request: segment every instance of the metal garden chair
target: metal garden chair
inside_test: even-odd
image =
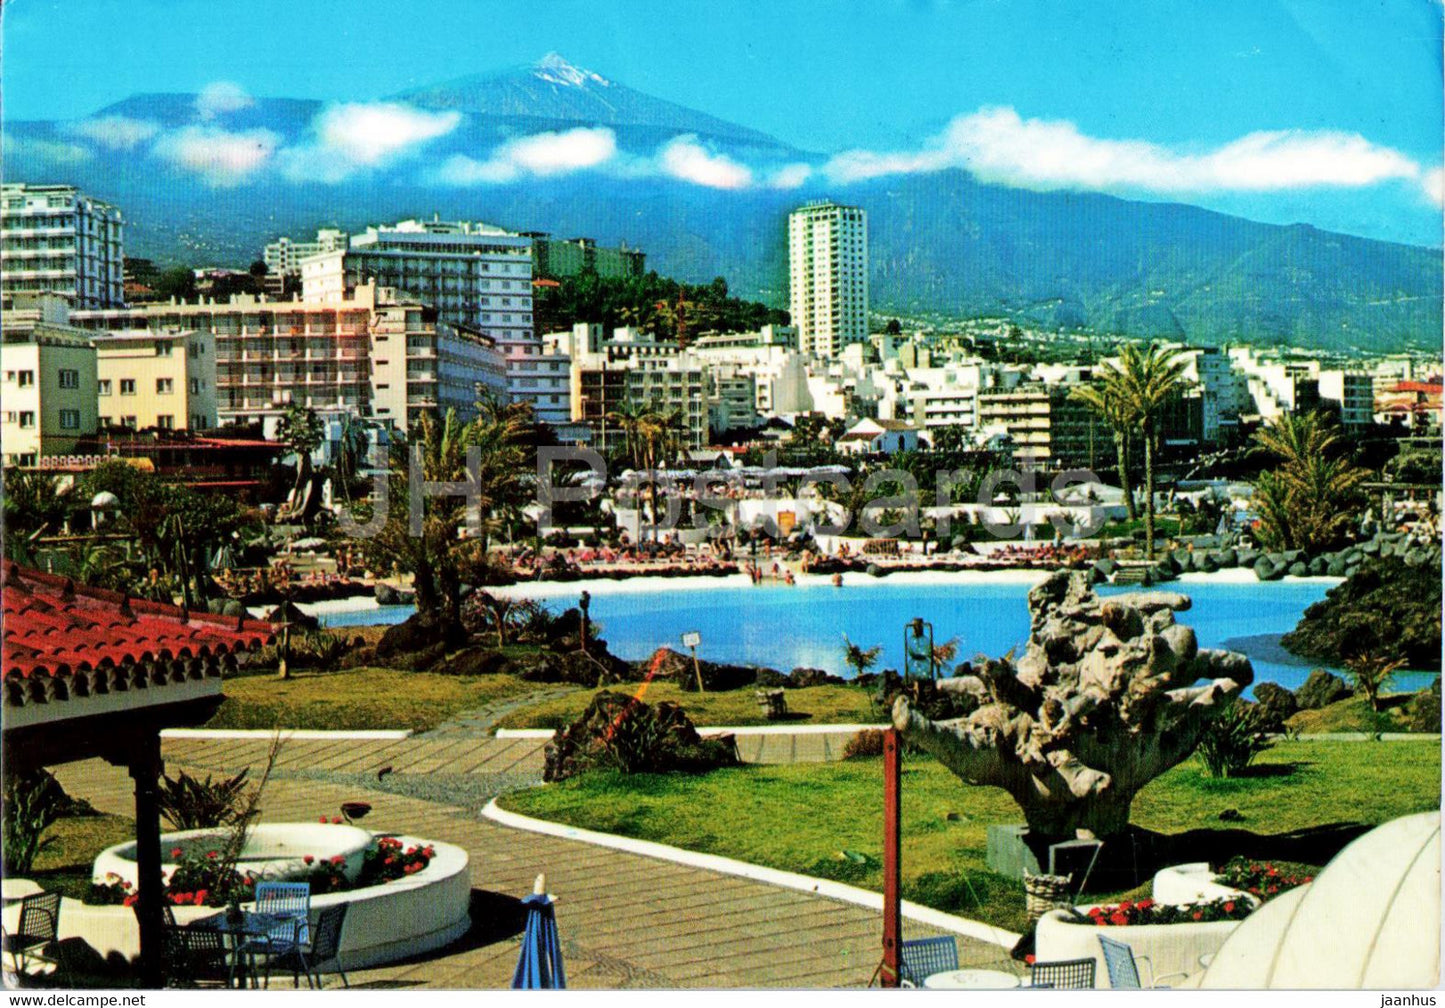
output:
[[[1095,985],[1096,960],[1092,958],[1052,962],[1037,962],[1031,965],[1029,987],[1045,987],[1057,989],[1093,989]]]
[[[54,965],[54,961],[44,954],[45,948],[57,940],[62,895],[58,891],[38,893],[21,899],[17,930],[13,934],[0,929],[0,940],[3,944],[3,952],[8,955],[18,974],[24,974],[32,960]]]
[[[222,932],[198,927],[189,927],[167,924],[163,926],[165,975],[169,986],[182,987],[199,987],[204,985],[237,986],[237,959]]]
[[[264,882],[256,883],[254,898],[255,912],[276,919],[269,927],[247,942],[243,952],[252,957],[261,957],[264,961],[268,983],[271,963],[290,954],[309,942],[310,883]]]
[[[325,971],[339,973],[344,986],[349,988],[349,981],[341,968],[338,956],[341,934],[348,905],[343,903],[322,908],[315,923],[310,929],[311,937],[308,945],[298,945],[267,963],[268,969],[277,967],[291,970],[293,974],[293,986],[299,986],[299,976],[305,972],[311,989],[321,989],[323,985],[320,975],[324,967],[331,967]]]
[[[1185,978],[1190,975],[1186,972],[1167,973],[1161,977],[1154,976],[1152,963],[1147,956],[1135,956],[1132,949],[1128,944],[1099,935],[1099,940],[1101,944],[1111,988],[1116,989],[1140,989],[1146,987],[1141,982],[1138,966],[1139,961],[1145,963],[1150,972],[1149,989],[1168,988],[1160,980],[1172,978]]]
[[[950,936],[935,937],[902,941],[900,948],[900,960],[901,980],[918,987],[922,986],[925,979],[932,974],[959,969],[956,940]]]

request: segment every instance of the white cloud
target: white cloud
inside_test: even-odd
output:
[[[462,120],[459,112],[428,112],[397,103],[358,103],[333,106],[319,116],[316,127],[320,146],[334,150],[360,166],[376,166],[420,144],[451,132]]]
[[[254,105],[254,99],[241,87],[233,82],[218,81],[207,85],[197,96],[195,106],[202,118],[210,119],[223,114],[241,110]]]
[[[794,189],[804,184],[813,173],[813,168],[809,164],[800,162],[785,165],[775,170],[768,179],[768,186],[777,189]]]
[[[751,170],[723,155],[711,153],[699,144],[695,135],[690,134],[674,138],[658,150],[658,164],[663,173],[677,179],[712,188],[729,189],[740,189],[749,187],[754,182]]]
[[[1220,191],[1268,191],[1318,186],[1361,187],[1393,179],[1415,179],[1422,169],[1404,153],[1373,144],[1357,134],[1334,131],[1269,131],[1252,133],[1207,152],[1182,152],[1145,141],[1101,139],[1085,135],[1070,121],[1023,120],[1012,108],[989,108],[954,119],[944,131],[916,151],[891,152],[849,151],[834,157],[823,169],[834,181],[847,183],[884,175],[934,171],[949,167],[966,168],[982,180],[1037,189],[1075,188],[1140,190],[1163,193],[1198,193]]]
[[[1445,168],[1438,167],[1425,172],[1421,181],[1422,189],[1429,200],[1437,206],[1445,206]]]
[[[511,140],[497,147],[488,159],[481,161],[459,154],[448,159],[437,173],[442,182],[457,185],[469,185],[481,183],[506,183],[524,176],[557,176],[604,165],[617,155],[616,137],[612,130],[599,127],[540,133]]]
[[[20,152],[57,165],[74,165],[90,159],[93,155],[92,151],[83,145],[60,141],[54,141],[36,137],[19,137],[6,133],[0,139],[6,149]]]
[[[213,126],[189,126],[161,135],[152,148],[152,154],[176,166],[199,174],[208,184],[218,187],[235,186],[245,181],[271,158],[281,139],[275,132],[266,129],[232,132]]]
[[[160,125],[154,121],[137,119],[121,115],[112,115],[71,124],[69,131],[114,150],[129,150],[155,136],[160,130]]]
[[[427,112],[404,104],[382,102],[378,103],[350,103],[330,106],[321,112],[313,122],[314,140],[282,151],[279,160],[282,174],[295,181],[339,182],[360,170],[382,167],[411,155],[423,144],[453,131],[462,120],[459,112]]]

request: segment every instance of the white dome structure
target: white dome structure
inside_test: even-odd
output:
[[[1298,989],[1434,988],[1439,981],[1441,909],[1440,812],[1428,812],[1395,819],[1356,839],[1331,860],[1313,881],[1272,900],[1248,917],[1226,940],[1198,982],[1199,988]]]

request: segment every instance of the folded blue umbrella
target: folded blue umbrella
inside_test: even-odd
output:
[[[538,876],[534,893],[521,901],[527,910],[526,923],[518,962],[511,985],[512,989],[566,989],[566,980],[553,902],[546,894],[544,876]]]

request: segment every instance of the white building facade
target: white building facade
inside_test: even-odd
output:
[[[826,358],[837,357],[846,346],[868,340],[868,257],[866,212],[859,208],[823,201],[808,204],[789,215],[789,259],[791,324],[798,329],[800,351]]]
[[[4,206],[0,224],[0,289],[5,294],[38,295],[51,293],[63,296],[74,309],[123,307],[123,222],[119,209],[85,195],[73,186],[7,183],[0,187],[0,206]]]

